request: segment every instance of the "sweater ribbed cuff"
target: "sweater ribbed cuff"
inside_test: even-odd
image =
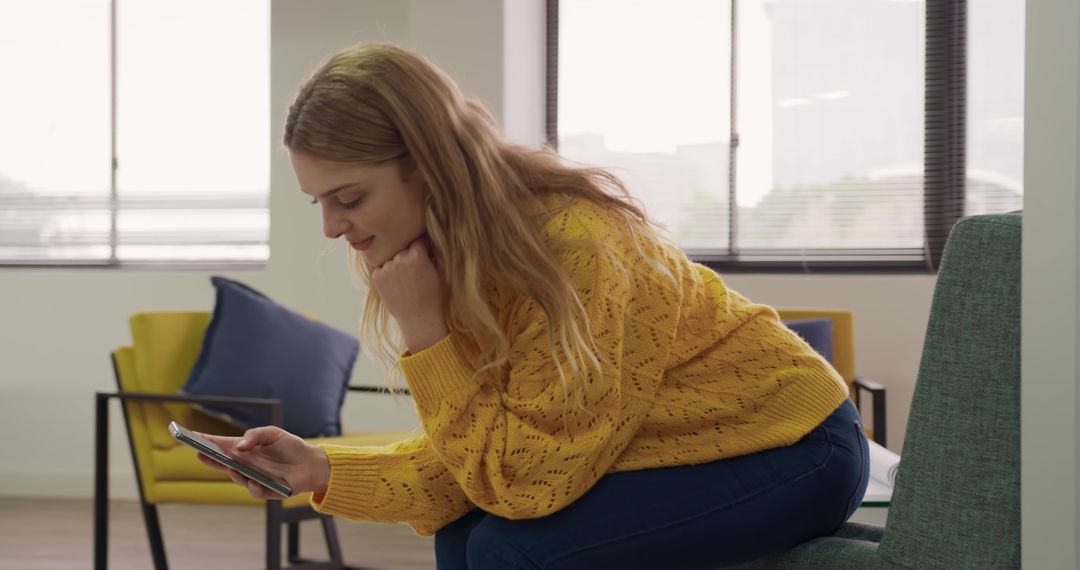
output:
[[[460,391],[477,389],[478,385],[473,378],[474,373],[451,334],[436,344],[417,353],[401,357],[400,364],[415,401],[421,412],[425,414],[437,414],[440,404],[448,395]]]
[[[785,444],[793,443],[822,423],[850,395],[846,384],[838,374],[830,370],[802,372],[803,376],[795,387],[772,399],[767,414],[783,420],[779,421],[795,430],[789,434],[791,440]]]
[[[312,494],[311,503],[312,507],[321,513],[352,518],[357,518],[357,514],[371,505],[376,486],[379,482],[380,473],[366,455],[358,455],[355,448],[330,445],[320,445],[329,460],[330,466],[330,478],[326,492]]]

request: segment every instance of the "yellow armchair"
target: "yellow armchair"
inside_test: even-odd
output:
[[[281,569],[281,527],[288,524],[288,561],[293,567],[345,568],[333,519],[315,512],[309,505],[310,493],[303,493],[283,501],[252,500],[245,489],[232,483],[225,473],[207,467],[198,461],[194,450],[175,441],[168,432],[167,425],[172,420],[197,431],[222,434],[239,434],[240,430],[194,408],[192,404],[239,404],[269,408],[275,425],[282,425],[284,402],[272,399],[192,397],[179,395],[178,390],[185,382],[198,356],[210,316],[210,312],[151,312],[136,314],[130,318],[133,345],[119,348],[112,354],[118,392],[98,392],[96,416],[95,568],[106,568],[108,523],[107,480],[108,400],[121,400],[155,569],[168,568],[158,519],[157,504],[190,503],[262,506],[266,509],[266,568]],[[320,519],[326,538],[331,561],[316,563],[302,559],[299,553],[299,522],[308,519]],[[382,445],[403,439],[409,432],[355,433],[332,438],[308,439],[344,445]],[[389,392],[383,388],[349,386],[350,391]]]
[[[886,439],[885,387],[877,382],[855,376],[855,355],[853,313],[849,310],[814,308],[776,308],[783,321],[824,318],[832,320],[832,365],[848,384],[852,399],[861,412],[861,397],[863,392],[869,392],[872,397],[872,425],[867,427],[866,431],[869,438],[884,446]]]

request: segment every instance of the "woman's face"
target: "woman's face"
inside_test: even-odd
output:
[[[313,203],[321,204],[324,234],[330,239],[345,238],[353,249],[360,251],[366,265],[372,269],[379,267],[409,246],[413,241],[426,233],[425,212],[426,187],[418,171],[407,177],[397,162],[376,165],[362,163],[329,161],[298,152],[290,152],[291,162],[302,191],[313,197]]]

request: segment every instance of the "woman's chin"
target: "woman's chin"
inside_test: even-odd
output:
[[[386,258],[382,256],[370,251],[361,252],[361,257],[366,267],[371,271],[380,268],[392,258]]]

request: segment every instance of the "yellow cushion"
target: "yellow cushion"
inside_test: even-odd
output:
[[[184,481],[186,482],[160,482],[153,485],[157,503],[189,503],[264,506],[266,501],[251,498],[246,489],[231,482],[210,481],[202,482]],[[284,500],[283,505],[288,508],[308,505],[311,493],[302,493]]]
[[[202,341],[211,313],[203,311],[175,311],[167,312],[140,313],[130,317],[134,353],[135,375],[130,378],[122,378],[123,390],[175,395],[187,379],[201,349]],[[167,430],[167,424],[173,420],[191,429],[213,433],[238,433],[235,427],[207,415],[187,404],[173,403],[165,404],[143,403],[143,414],[149,430],[153,447],[160,449],[170,449],[176,444]]]
[[[169,481],[227,481],[231,482],[226,472],[211,468],[198,461],[195,450],[184,445],[178,445],[170,449],[152,449],[153,477],[156,482]]]

